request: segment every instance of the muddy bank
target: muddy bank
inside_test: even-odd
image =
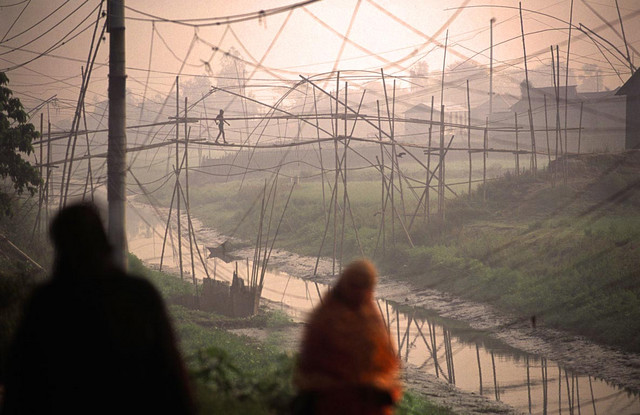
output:
[[[481,330],[517,349],[552,360],[579,374],[588,374],[619,386],[633,392],[640,392],[640,355],[621,351],[614,348],[593,343],[585,338],[561,331],[548,328],[539,323],[533,328],[529,320],[524,320],[499,312],[489,305],[472,302],[438,291],[429,289],[416,291],[410,284],[394,280],[389,276],[382,276],[378,288],[378,296],[407,306],[421,308],[434,311],[440,316],[465,322],[473,329]],[[288,273],[305,278],[312,278],[316,259],[280,251],[270,262],[273,266]],[[318,275],[314,280],[330,284],[332,280],[331,274],[332,266],[331,260],[321,259],[318,269]]]
[[[496,402],[484,396],[463,391],[428,373],[414,365],[408,364],[403,366],[403,380],[406,388],[421,393],[431,401],[441,406],[447,407],[459,414],[522,414],[513,408],[501,402]],[[299,321],[292,324],[274,328],[247,327],[228,330],[232,333],[246,336],[260,342],[270,342],[290,353],[295,353],[299,348],[303,326]],[[282,310],[282,305],[267,300],[263,305],[270,309]]]
[[[595,345],[581,338],[545,328],[543,324],[539,324],[537,329],[532,329],[527,321],[518,321],[510,316],[498,312],[486,305],[468,302],[434,290],[417,290],[406,283],[382,276],[377,296],[403,305],[434,311],[440,316],[466,322],[470,327],[480,330],[514,348],[545,357],[578,373],[586,373],[631,390],[638,390],[640,360],[638,356],[620,352],[610,348]],[[433,397],[434,401],[446,406],[450,406],[460,413],[503,413],[514,410],[474,393],[465,392],[427,374],[414,370],[410,365],[406,367],[408,376],[407,385]],[[333,263],[330,259],[321,259],[318,264],[317,276],[313,277],[317,258],[306,257],[283,251],[273,251],[268,268],[311,281],[331,284]],[[213,230],[206,228],[195,219],[194,226],[199,240],[207,246],[215,246],[226,238]],[[241,258],[253,258],[253,249],[246,248],[232,252]],[[298,344],[294,341],[285,348],[295,349]],[[304,318],[304,313],[298,313],[298,322]],[[487,409],[487,405],[498,405],[493,409]],[[279,309],[287,307],[277,303]],[[222,266],[218,262],[218,273]],[[263,336],[269,335],[265,330]]]

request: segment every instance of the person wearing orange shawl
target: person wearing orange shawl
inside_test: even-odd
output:
[[[322,304],[313,311],[304,331],[300,352],[294,375],[294,384],[299,392],[293,404],[294,414],[337,415],[342,414],[391,415],[394,411],[394,406],[402,396],[402,388],[399,377],[400,363],[395,347],[376,304],[373,293],[377,280],[377,272],[372,263],[366,260],[359,260],[350,264],[344,271],[334,288],[323,299]]]

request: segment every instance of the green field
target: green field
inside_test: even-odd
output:
[[[438,219],[435,189],[432,193],[430,223],[425,222],[421,206],[412,227],[411,219],[418,203],[410,188],[404,187],[404,208],[396,185],[396,214],[392,224],[390,201],[386,208],[384,245],[381,230],[381,182],[361,173],[348,182],[348,203],[343,215],[343,187],[338,187],[338,214],[334,223],[331,205],[331,183],[325,183],[324,196],[320,180],[302,181],[296,185],[278,235],[277,247],[308,255],[332,257],[334,253],[345,262],[361,255],[372,257],[383,273],[412,282],[417,287],[437,288],[469,299],[487,302],[526,318],[534,316],[544,325],[574,331],[597,341],[640,352],[640,277],[639,272],[640,198],[637,191],[638,163],[612,156],[586,157],[573,165],[566,183],[560,176],[553,182],[550,172],[542,171],[535,178],[530,174],[514,175],[509,173],[475,188],[471,195],[459,192],[459,196],[447,195],[445,222]],[[267,197],[262,232],[267,232],[268,217],[272,218],[270,233],[272,238],[293,181],[282,177],[274,190],[262,180],[246,180],[239,191],[239,181],[191,186],[191,213],[208,225],[243,239],[248,244],[253,244],[259,227],[263,193],[276,195],[273,209]],[[159,200],[168,204],[168,192],[166,188]],[[422,189],[414,188],[419,196]]]

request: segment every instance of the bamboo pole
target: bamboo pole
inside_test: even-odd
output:
[[[321,173],[321,181],[322,189],[323,211],[325,215],[325,219],[328,217],[329,213],[327,212],[325,192],[325,179],[322,152],[322,148],[320,139],[319,118],[318,119],[317,102],[315,88],[312,88],[313,95],[314,101],[314,107],[316,123],[316,128],[318,144],[319,154],[319,158]]]
[[[41,165],[39,168],[40,181],[39,188],[39,192],[38,209],[36,222],[38,226],[38,233],[42,235],[42,210],[44,194],[43,165],[42,167],[44,155],[43,149],[44,143],[40,143],[39,150],[39,161]],[[41,138],[44,126],[44,114],[45,113],[41,112],[40,117],[40,128],[39,130]]]
[[[559,167],[558,165],[558,150],[560,153],[561,157],[564,157],[564,150],[561,126],[560,111],[560,64],[559,49],[556,44],[556,68],[554,69],[555,77],[554,81],[556,98],[556,134],[557,138],[556,147],[556,172]],[[564,162],[562,162],[562,172],[564,178],[566,178],[564,167]]]
[[[548,407],[548,379],[546,359],[543,357],[541,357],[541,372],[543,391],[543,415],[547,415]]]
[[[87,181],[90,187],[91,191],[91,200],[94,201],[94,194],[95,190],[94,188],[92,167],[91,160],[92,159],[91,155],[89,138],[88,133],[88,129],[86,117],[86,112],[84,100],[82,104],[82,109],[83,121],[85,129],[85,140],[86,142],[88,159],[87,160],[88,164],[87,173]],[[87,183],[85,183],[85,194],[87,187]],[[83,192],[83,201],[85,196]]]
[[[176,187],[179,187],[179,181],[181,169],[181,165],[179,165],[179,129],[180,125],[179,120],[179,77],[176,77],[176,127],[175,125],[176,133],[176,145],[175,164]],[[180,196],[179,193],[176,202],[177,234],[179,264],[180,274],[181,280],[184,280],[183,262],[182,255],[181,225],[181,209]]]
[[[488,125],[488,116],[486,119],[483,142],[483,202],[486,202],[486,166],[488,143],[487,129]]]
[[[437,339],[435,331],[435,324],[433,323],[428,322],[430,333],[431,347],[436,368],[436,378],[439,378],[439,374],[437,368],[439,367],[437,351]]]
[[[47,145],[47,163],[46,174],[45,193],[46,191],[45,198],[45,210],[48,224],[49,220],[49,192],[51,185],[52,180],[51,179],[51,175],[52,171],[51,166],[51,124],[49,115],[48,113],[47,132],[47,138],[48,136]]]
[[[516,177],[519,177],[520,172],[519,153],[519,144],[518,123],[518,117],[517,112],[514,111],[514,115],[515,135],[515,147],[516,145],[515,163]]]
[[[267,204],[267,206],[270,199],[271,205],[268,222],[267,223],[267,231],[265,240],[264,245],[264,251],[262,255],[262,264],[260,268],[260,281],[259,285],[261,288],[264,277],[266,270],[266,266],[268,259],[267,257],[269,253],[268,246],[269,248],[269,240],[271,233],[271,227],[275,205],[275,201],[277,197],[277,189],[279,174],[279,169],[272,183]],[[293,180],[293,185],[295,185],[297,181]]]
[[[169,206],[169,210],[166,223],[165,230],[161,252],[161,256],[160,260],[159,271],[162,271],[164,255],[167,237],[170,227],[170,223],[173,206],[175,197],[177,190],[177,181],[174,185],[174,187],[172,195]]]
[[[562,371],[560,366],[558,364],[558,415],[562,415],[562,403],[561,405],[562,399],[561,400],[562,393]]]
[[[578,133],[578,143],[577,152],[578,156],[580,155],[581,147],[581,138],[582,126],[583,110],[583,106],[584,102],[581,101],[580,106],[579,126]]]
[[[444,81],[445,77],[446,59],[448,43],[448,28],[446,32],[443,59],[443,63],[441,81],[441,91],[440,102],[441,108],[444,104]]]
[[[438,201],[439,215],[441,224],[444,224],[445,219],[444,186],[445,174],[444,151],[444,120],[445,106],[441,104],[440,111],[440,133],[439,156],[439,166]]]
[[[342,216],[341,233],[339,267],[339,273],[342,273],[343,258],[344,250],[345,221],[346,217],[347,191],[347,149],[348,145],[347,140],[347,117],[348,95],[348,83],[345,81],[345,85],[344,102],[345,100],[344,111],[345,118],[344,123],[344,132],[343,145],[344,143],[343,162],[341,168],[343,184],[343,195]]]
[[[334,200],[333,210],[334,208],[333,239],[332,264],[332,275],[336,276],[336,266],[337,244],[337,226],[338,206],[337,195],[338,179],[340,174],[339,170],[341,167],[339,163],[338,148],[338,119],[339,85],[339,80],[340,74],[339,71],[337,76],[336,95],[335,125],[334,144],[334,158],[335,162],[334,177],[334,189],[336,189],[336,196]]]
[[[626,51],[626,56],[629,66],[631,75],[633,75],[635,71],[631,58],[629,51],[629,48],[625,32],[622,18],[619,7],[618,0],[615,0],[615,3],[619,20],[621,29],[622,36]]]
[[[565,114],[564,122],[565,152],[566,156],[564,158],[564,177],[565,185],[568,178],[568,135],[567,131],[568,125],[568,85],[569,73],[570,53],[571,43],[573,12],[573,7],[575,1],[571,0],[570,7],[569,29],[568,32],[567,55],[566,61],[565,84],[565,100],[564,104]]]
[[[593,388],[592,384],[591,375],[588,376],[590,389],[591,396],[591,400],[593,408],[593,414],[596,415],[597,415],[596,402],[596,400],[594,396]]]
[[[529,123],[531,138],[532,157],[531,166],[532,172],[535,178],[537,172],[537,168],[536,147],[534,127],[532,106],[531,102],[530,91],[530,86],[528,72],[527,58],[525,38],[524,30],[522,13],[521,2],[519,2],[519,10],[523,51],[524,62],[528,104],[529,110],[528,114],[529,118]]]
[[[387,256],[386,255],[386,241],[385,226],[386,228],[385,217],[386,206],[385,197],[385,185],[386,187],[384,168],[385,170],[384,161],[384,155],[381,130],[380,104],[379,100],[376,100],[377,107],[378,123],[378,128],[379,134],[381,159],[380,163],[381,181],[381,223],[380,227],[382,234],[382,243],[383,257]]]
[[[266,273],[267,265],[274,247],[275,242],[279,233],[279,230],[291,198],[291,196],[295,187],[296,183],[294,182],[291,188],[286,201],[272,240],[267,255],[265,255],[265,260],[262,269],[262,273],[260,277],[260,281],[258,287],[258,298],[260,297],[262,290]],[[265,248],[266,251],[266,245]],[[317,282],[316,285],[317,288]]]
[[[190,135],[190,129],[187,122],[188,114],[188,99],[185,95],[184,99],[185,117],[184,127],[185,141],[184,147],[185,167],[185,189],[186,193],[185,202],[188,224],[189,246],[192,276],[192,282],[194,286],[196,297],[197,295],[197,282],[195,270],[195,263],[194,258],[193,245],[195,242],[195,233],[193,232],[190,211],[189,177],[189,165],[188,146]]]
[[[498,387],[497,378],[496,372],[495,359],[493,351],[491,351],[491,357],[493,373],[494,387],[494,392],[495,398],[498,402],[500,400],[500,396]]]
[[[569,411],[570,415],[573,415],[574,411],[573,410],[573,400],[571,394],[570,386],[569,381],[568,372],[569,371],[565,370],[565,376],[567,395],[567,400],[569,408]]]
[[[316,276],[320,258],[324,245],[328,231],[330,222],[332,210],[330,206],[328,213],[325,223],[325,227],[322,240],[320,246],[316,260],[313,276]],[[337,197],[336,186],[334,186],[332,190],[331,198],[329,204],[331,207],[334,203],[334,198]],[[335,268],[332,273],[335,275]]]
[[[483,389],[482,370],[479,350],[479,346],[476,342],[476,354],[478,366],[479,380],[479,392],[482,397],[483,394]]]
[[[400,356],[401,351],[400,332],[400,319],[399,310],[400,309],[396,308],[396,329],[397,335],[398,353],[399,358]]]
[[[419,199],[415,210],[412,216],[412,218],[408,228],[409,230],[411,229],[415,219],[417,217],[417,213],[420,207],[422,200],[426,196],[426,192],[424,190]],[[430,172],[430,174],[427,178],[426,183],[427,188],[431,187],[431,181],[434,177],[440,166],[440,162],[436,167],[433,172]],[[445,159],[447,154],[454,139],[454,135],[452,135],[450,141],[445,149],[443,159]]]
[[[431,154],[430,150],[427,154],[426,180],[425,183],[425,218],[427,225],[430,220],[430,181],[429,176],[431,173],[430,167],[431,161]],[[432,146],[432,137],[433,121],[434,101],[434,97],[432,94],[431,99],[430,120],[428,134],[428,147],[431,148]]]
[[[531,387],[530,366],[529,357],[528,354],[525,358],[526,368],[527,384],[528,404],[528,408],[530,415],[532,412],[532,404],[531,391]]]
[[[469,175],[468,194],[468,198],[471,199],[472,183],[472,164],[471,141],[471,113],[469,83],[468,78],[466,82],[467,92],[467,108],[468,112],[467,114],[468,122],[467,135],[469,152],[468,150],[469,168]]]
[[[546,139],[547,144],[548,166],[550,165],[551,161],[551,152],[550,148],[549,131],[548,119],[547,104],[546,94],[543,95],[544,101],[545,125]]]
[[[394,159],[395,150],[394,139],[394,133],[393,129],[392,116],[390,110],[388,97],[383,69],[381,69],[382,80],[386,106],[388,117],[390,133],[389,137],[390,137],[392,144],[391,169],[390,174],[390,189],[391,211],[392,243],[395,248],[395,215],[396,211],[395,206],[395,193],[394,189],[395,185],[394,170],[395,170]]]
[[[578,415],[581,415],[580,393],[579,390],[579,380],[578,376],[574,374],[575,384],[576,398],[576,402],[578,411]]]
[[[403,215],[403,222],[406,222],[406,212],[405,207],[404,194],[402,182],[403,175],[400,169],[396,147],[395,140],[395,112],[396,90],[396,80],[394,79],[393,83],[392,106],[392,137],[393,135],[392,143],[393,141],[392,147],[394,155],[393,160],[396,166],[396,170],[398,173],[398,178],[400,194],[402,211]]]

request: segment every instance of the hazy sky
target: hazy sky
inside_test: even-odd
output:
[[[322,0],[307,6],[262,19],[227,25],[197,28],[164,21],[151,22],[149,18],[130,9],[126,10],[128,87],[141,99],[147,84],[147,97],[166,94],[178,72],[184,79],[191,75],[204,75],[218,71],[221,53],[213,54],[212,44],[224,51],[235,48],[245,60],[253,64],[260,63],[270,71],[257,70],[251,83],[262,84],[275,77],[298,80],[298,74],[310,75],[334,70],[380,70],[381,66],[390,74],[408,75],[408,70],[419,61],[425,61],[433,71],[441,69],[446,30],[449,34],[447,64],[469,58],[481,64],[489,64],[489,20],[494,17],[494,65],[497,77],[504,71],[523,67],[518,2],[507,0],[462,0],[446,1],[424,0]],[[60,108],[73,107],[79,90],[81,66],[85,66],[100,2],[96,0],[0,0],[0,69],[8,72],[11,87],[29,109],[55,94],[60,97]],[[559,44],[563,67],[566,59],[570,0],[530,0],[522,2],[529,68],[545,68],[550,72],[550,45]],[[204,0],[186,1],[164,0],[126,1],[128,7],[170,20],[228,16],[293,4],[296,0]],[[595,64],[600,68],[604,85],[614,89],[630,76],[630,71],[619,52],[602,52],[585,36],[574,29],[571,45],[571,68],[578,71],[586,64]],[[626,54],[614,0],[575,0],[573,25],[585,24]],[[636,0],[618,0],[631,55],[640,48],[640,2]],[[87,98],[89,102],[106,99],[108,35],[100,47]],[[71,36],[86,28],[83,33],[51,51],[69,32]],[[349,43],[343,40],[348,31]],[[249,74],[254,68],[248,64]]]

